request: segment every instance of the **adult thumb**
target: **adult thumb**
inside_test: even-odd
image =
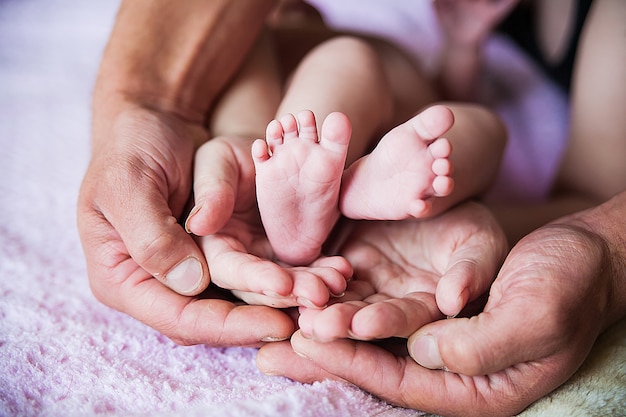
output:
[[[141,268],[170,288],[181,295],[195,295],[203,291],[208,286],[210,279],[208,267],[204,255],[192,237],[184,229],[174,216],[167,202],[158,190],[146,187],[138,187],[132,199],[128,199],[126,205],[110,204],[106,217],[119,234],[131,257]]]
[[[470,376],[484,375],[502,370],[516,364],[540,358],[550,354],[554,346],[545,342],[551,338],[542,330],[550,327],[541,324],[546,322],[543,309],[533,309],[523,305],[523,301],[517,302],[510,300],[506,305],[502,304],[471,318],[456,318],[443,320],[426,325],[411,336],[408,341],[409,354],[419,364],[430,369],[444,369],[457,373]]]

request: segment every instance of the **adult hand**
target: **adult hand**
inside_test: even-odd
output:
[[[105,304],[135,317],[181,344],[204,343],[215,345],[258,345],[263,340],[284,339],[292,333],[292,320],[279,311],[267,308],[238,306],[223,300],[213,299],[200,300],[189,296],[199,294],[208,286],[210,278],[205,257],[193,239],[178,222],[190,194],[195,144],[206,140],[207,135],[202,126],[184,121],[178,117],[127,104],[104,123],[95,125],[93,156],[83,182],[78,204],[78,226],[85,253],[90,282],[94,295]]]
[[[285,342],[262,349],[258,360],[260,368],[266,372],[308,382],[327,378],[342,379],[353,383],[395,404],[444,415],[513,415],[559,386],[573,374],[588,354],[598,334],[626,313],[623,276],[626,269],[626,256],[623,245],[623,228],[624,194],[620,200],[614,199],[611,207],[604,206],[584,216],[569,218],[538,230],[524,238],[512,249],[492,287],[489,300],[482,313],[475,317],[444,320],[425,325],[408,340],[408,351],[415,360],[396,356],[372,344],[347,340],[319,343],[295,334],[290,342],[295,353],[289,356],[289,345]]]
[[[300,328],[304,334],[317,340],[324,341],[350,337],[363,340],[380,339],[396,336],[407,337],[423,325],[442,318],[443,314],[455,317],[469,303],[487,290],[506,254],[507,244],[503,233],[490,213],[478,204],[466,203],[432,219],[385,222],[371,222],[353,223],[355,229],[341,253],[353,264],[356,279],[350,282],[346,295],[324,310],[301,309]]]
[[[321,257],[306,267],[294,267],[274,262],[275,257],[262,226],[256,201],[254,164],[251,155],[251,140],[238,137],[217,137],[204,144],[197,152],[194,179],[194,191],[196,203],[186,223],[188,230],[199,236],[198,240],[207,258],[213,283],[224,289],[230,290],[249,304],[259,304],[282,308],[301,305],[319,309],[327,304],[331,295],[344,293],[347,281],[352,275],[352,267],[343,257]]]

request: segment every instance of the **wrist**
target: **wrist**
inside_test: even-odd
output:
[[[626,192],[624,192],[599,206],[565,218],[564,221],[580,228],[591,234],[596,236],[602,247],[603,257],[601,267],[598,273],[606,276],[608,283],[607,305],[605,319],[602,325],[602,331],[617,321],[626,317],[626,231],[623,220],[626,215]]]
[[[115,149],[115,144],[118,139],[126,141],[132,140],[132,136],[120,133],[134,130],[138,132],[135,139],[142,140],[150,137],[147,132],[164,132],[157,135],[160,139],[181,144],[187,141],[193,143],[193,147],[197,148],[209,139],[207,130],[202,123],[188,120],[176,112],[171,112],[153,105],[149,101],[145,101],[119,93],[104,95],[94,94],[92,118],[92,155],[107,155],[107,149]],[[130,129],[129,126],[136,126]]]
[[[263,28],[266,16],[274,6],[275,0],[243,0],[235,2],[228,0],[171,2],[166,0],[124,0],[121,6],[99,70],[94,101],[107,100],[112,96],[115,101],[135,103],[143,107],[178,116],[185,120],[196,123],[203,123],[216,99],[234,75]]]
[[[159,82],[147,82],[139,77],[120,75],[109,76],[101,73],[95,85],[93,95],[93,112],[96,119],[102,115],[107,118],[130,109],[140,108],[166,114],[172,114],[188,122],[202,124],[205,120],[207,112],[206,106],[193,104],[193,102],[186,102],[181,99],[181,94]]]

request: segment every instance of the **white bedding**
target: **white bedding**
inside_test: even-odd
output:
[[[422,414],[415,411],[393,407],[348,384],[331,382],[303,385],[284,378],[263,376],[254,366],[255,350],[242,348],[218,349],[204,346],[180,347],[148,327],[97,302],[89,290],[82,253],[75,226],[75,204],[78,188],[89,158],[89,109],[91,88],[102,49],[114,17],[117,1],[27,0],[1,0],[0,5],[0,235],[0,416],[250,416],[367,416],[402,417]],[[622,324],[603,337],[590,359],[570,383],[527,411],[525,415],[624,415],[626,408],[626,325]]]

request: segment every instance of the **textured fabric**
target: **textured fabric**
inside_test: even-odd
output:
[[[96,301],[89,290],[82,252],[75,227],[75,205],[79,185],[89,158],[89,121],[90,95],[97,65],[115,14],[116,3],[107,0],[82,2],[71,0],[4,0],[0,2],[0,240],[0,416],[172,416],[225,417],[248,416],[289,417],[327,417],[356,416],[407,417],[422,413],[391,406],[349,384],[327,382],[305,385],[284,378],[264,376],[255,367],[256,350],[240,348],[219,349],[202,346],[180,347],[145,325]],[[547,405],[564,413],[541,414],[546,403],[538,402],[532,415],[580,415],[581,410],[592,410],[589,415],[618,415],[610,410],[626,409],[621,387],[625,386],[625,325],[602,340],[597,352],[565,388],[550,395]]]
[[[76,203],[79,185],[89,160],[91,91],[98,63],[116,12],[117,3],[109,0],[81,2],[70,0],[5,0],[0,3],[0,220],[0,417],[9,416],[221,416],[364,416],[409,417],[420,413],[393,407],[351,385],[332,382],[304,385],[283,378],[264,376],[255,367],[256,349],[242,348],[216,349],[203,346],[181,347],[138,321],[101,305],[91,294],[75,223]]]

